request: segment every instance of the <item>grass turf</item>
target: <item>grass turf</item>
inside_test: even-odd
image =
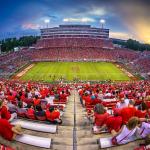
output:
[[[122,80],[120,81],[130,80],[130,78],[123,72],[112,63],[104,62],[38,62],[40,63],[36,63],[26,74],[21,77],[22,80],[32,80],[37,81],[42,80],[50,82],[54,80],[61,79],[59,78],[63,77],[68,80],[72,81],[73,79],[77,78],[81,80],[110,80],[108,79],[115,80]]]

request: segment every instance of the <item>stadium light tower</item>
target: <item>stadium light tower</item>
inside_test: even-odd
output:
[[[64,22],[69,22],[69,19],[68,18],[64,18],[63,21]]]
[[[49,21],[49,19],[45,19],[44,21],[46,24],[46,28],[50,27],[49,26],[50,19]]]
[[[104,25],[106,21],[103,19],[100,20],[101,27],[103,30]]]
[[[2,52],[1,49],[2,44],[0,42],[0,56]]]

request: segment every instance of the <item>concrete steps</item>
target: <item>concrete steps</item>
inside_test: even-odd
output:
[[[73,92],[75,91],[72,91],[71,96],[70,95],[69,100],[66,107],[62,118],[63,122],[61,126],[60,124],[58,127],[58,131],[57,136],[54,136],[53,139],[52,149],[55,150],[72,150],[73,148],[73,134],[74,118],[74,97]]]
[[[77,131],[76,129],[77,141],[77,150],[85,150],[83,149],[90,150],[98,150],[99,148],[97,142],[98,137],[97,136],[93,136],[92,132],[91,131],[91,126],[89,121],[86,116],[86,112],[84,108],[81,105],[79,100],[79,96],[77,92],[75,90],[76,104],[76,127]]]

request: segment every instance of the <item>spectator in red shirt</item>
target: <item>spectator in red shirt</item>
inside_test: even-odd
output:
[[[93,133],[97,133],[97,134],[102,132],[100,131],[107,130],[111,133],[112,130],[115,130],[117,132],[121,129],[122,123],[122,117],[120,116],[117,115],[119,114],[115,114],[115,116],[109,116],[106,121],[104,125],[96,131]]]
[[[130,99],[128,107],[122,108],[120,114],[121,115],[123,120],[123,124],[127,124],[128,120],[132,117],[135,116],[136,110],[136,108],[134,106],[134,102],[131,100]]]
[[[11,103],[15,103],[15,96],[11,95],[13,94],[11,93],[7,96],[7,100],[13,102]]]
[[[147,96],[145,100],[145,102],[148,108],[150,108],[150,96]]]
[[[34,106],[36,106],[40,104],[40,98],[39,100],[38,95],[35,95],[35,99],[34,97],[33,102]]]
[[[150,108],[148,108],[147,111],[147,117],[150,118]]]
[[[11,116],[10,111],[9,113],[7,106],[3,103],[5,102],[1,100],[0,103],[0,110],[1,118],[8,120],[12,117]]]
[[[8,120],[10,122],[15,118],[17,117],[17,114],[15,113],[10,114],[9,110],[8,112],[8,108],[7,105],[3,102],[5,101],[0,100],[0,110],[1,118]]]
[[[17,125],[13,127],[6,119],[0,119],[0,135],[5,139],[10,141],[15,139],[16,137],[16,135],[21,135],[22,134],[21,127],[20,125]]]
[[[83,99],[85,102],[85,106],[93,104],[92,103],[91,97],[92,96],[88,95],[88,93],[85,93],[85,97],[84,95]]]
[[[104,125],[105,124],[107,119],[109,116],[109,115],[104,108],[105,107],[101,104],[96,104],[94,111],[94,122],[95,126],[100,126],[100,127]]]
[[[60,118],[60,112],[57,110],[53,108],[55,107],[51,106],[50,106],[49,110],[46,110],[46,114],[47,120],[51,121],[49,122],[57,123],[61,124],[62,122],[62,120]]]
[[[137,116],[139,118],[146,118],[147,112],[147,106],[145,102],[142,102],[140,106],[139,105],[137,112],[136,110],[135,116]]]
[[[111,116],[107,118],[106,125],[109,132],[112,132],[110,131],[115,130],[117,133],[119,131],[122,125],[122,117],[120,116]]]
[[[67,93],[66,95],[64,91],[63,90],[61,95],[60,93],[60,100],[65,100],[66,102],[67,98]]]
[[[35,115],[35,111],[32,105],[30,104],[28,104],[27,107],[28,108],[26,114],[26,116],[30,119],[34,119],[35,120],[36,119]]]

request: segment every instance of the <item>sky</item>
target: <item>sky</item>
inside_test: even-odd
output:
[[[8,36],[14,36],[31,34],[35,34],[39,33],[40,28],[46,27],[45,21],[46,19],[50,20],[49,27],[53,27],[62,24],[88,24],[95,27],[100,27],[100,19],[104,19],[106,21],[104,27],[110,29],[110,37],[124,39],[128,39],[130,38],[138,40],[145,43],[150,43],[150,0],[0,0],[0,38]]]

